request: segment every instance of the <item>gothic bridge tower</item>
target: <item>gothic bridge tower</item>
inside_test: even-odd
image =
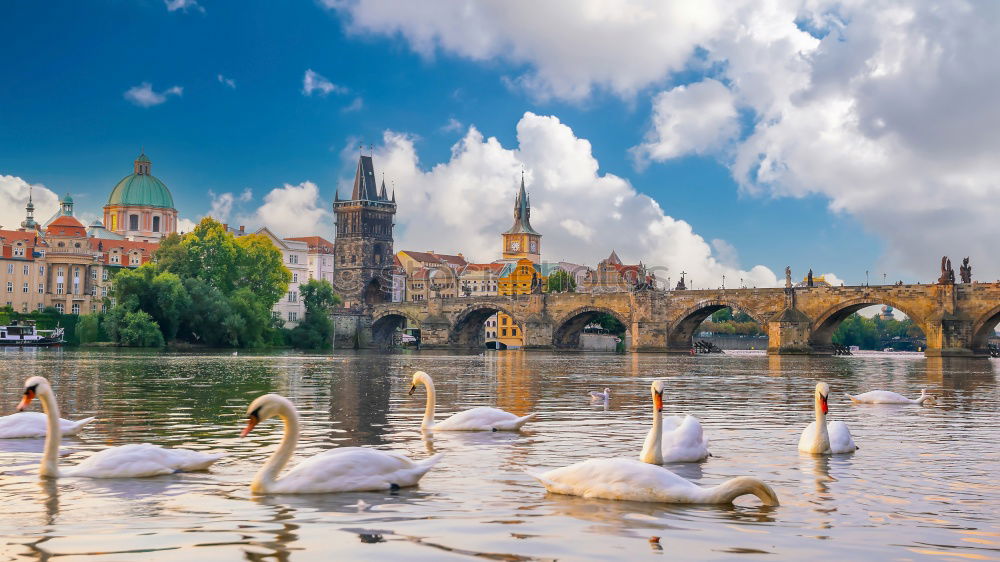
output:
[[[377,184],[371,156],[362,155],[359,159],[351,199],[341,200],[337,192],[333,206],[336,218],[336,229],[334,243],[334,287],[344,300],[344,306],[356,306],[387,301],[392,279],[391,272],[394,261],[393,240],[394,216],[396,212],[395,193],[388,197],[383,177],[380,189]]]

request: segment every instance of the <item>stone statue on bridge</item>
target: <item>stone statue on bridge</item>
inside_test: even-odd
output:
[[[675,290],[686,290],[687,288],[685,284],[685,280],[684,275],[685,275],[682,271],[680,279],[676,285]]]
[[[951,264],[950,260],[947,256],[943,256],[941,262],[941,273],[937,283],[944,285],[955,284],[955,274]]]
[[[785,289],[792,288],[791,271],[790,266],[786,266],[785,271]]]
[[[811,268],[808,270],[807,279],[807,287],[814,287],[814,283],[813,272]]]
[[[960,275],[963,283],[972,283],[972,270],[969,257],[965,257],[960,268]]]

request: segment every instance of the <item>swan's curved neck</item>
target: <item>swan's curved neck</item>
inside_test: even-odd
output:
[[[433,381],[429,378],[426,377],[421,379],[426,389],[427,394],[425,411],[421,426],[422,429],[429,429],[433,426],[435,414],[436,398],[436,393]]]
[[[293,454],[296,447],[299,434],[299,416],[294,407],[282,405],[277,416],[283,421],[284,431],[280,445],[258,472],[251,485],[251,491],[258,493],[266,493],[277,480],[278,475],[288,462]]]
[[[733,478],[716,486],[708,488],[703,488],[702,499],[708,503],[730,503],[738,497],[749,494],[754,495],[760,499],[765,506],[779,506],[779,501],[773,489],[758,479],[746,476]]]
[[[820,442],[829,444],[829,436],[826,419],[826,415],[823,411],[822,405],[822,401],[818,393],[815,398],[814,409],[815,407],[816,425],[816,432],[819,443]]]
[[[662,411],[654,407],[653,410],[653,424],[646,438],[640,458],[642,462],[659,465],[663,464],[662,449]]]
[[[61,441],[61,429],[59,421],[60,412],[53,391],[48,387],[43,387],[37,395],[47,419],[47,430],[40,470],[40,475],[48,477],[59,477],[58,458]]]

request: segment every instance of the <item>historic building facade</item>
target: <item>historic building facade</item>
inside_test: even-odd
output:
[[[104,225],[112,232],[131,240],[150,242],[155,242],[177,230],[177,214],[171,193],[164,183],[151,174],[151,161],[145,154],[141,154],[134,162],[134,172],[120,180],[112,190],[104,209]]]
[[[336,218],[336,226],[333,255],[334,261],[334,287],[344,300],[344,307],[360,306],[389,300],[392,290],[392,269],[394,264],[393,237],[394,218],[396,211],[395,194],[388,196],[383,178],[380,190],[377,185],[371,156],[361,155],[359,159],[351,199],[343,200],[336,193],[333,208]]]

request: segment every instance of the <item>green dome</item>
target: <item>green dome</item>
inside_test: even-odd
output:
[[[159,179],[147,174],[132,173],[119,181],[110,194],[107,205],[124,205],[147,206],[169,208],[174,208],[174,203],[168,188]]]

